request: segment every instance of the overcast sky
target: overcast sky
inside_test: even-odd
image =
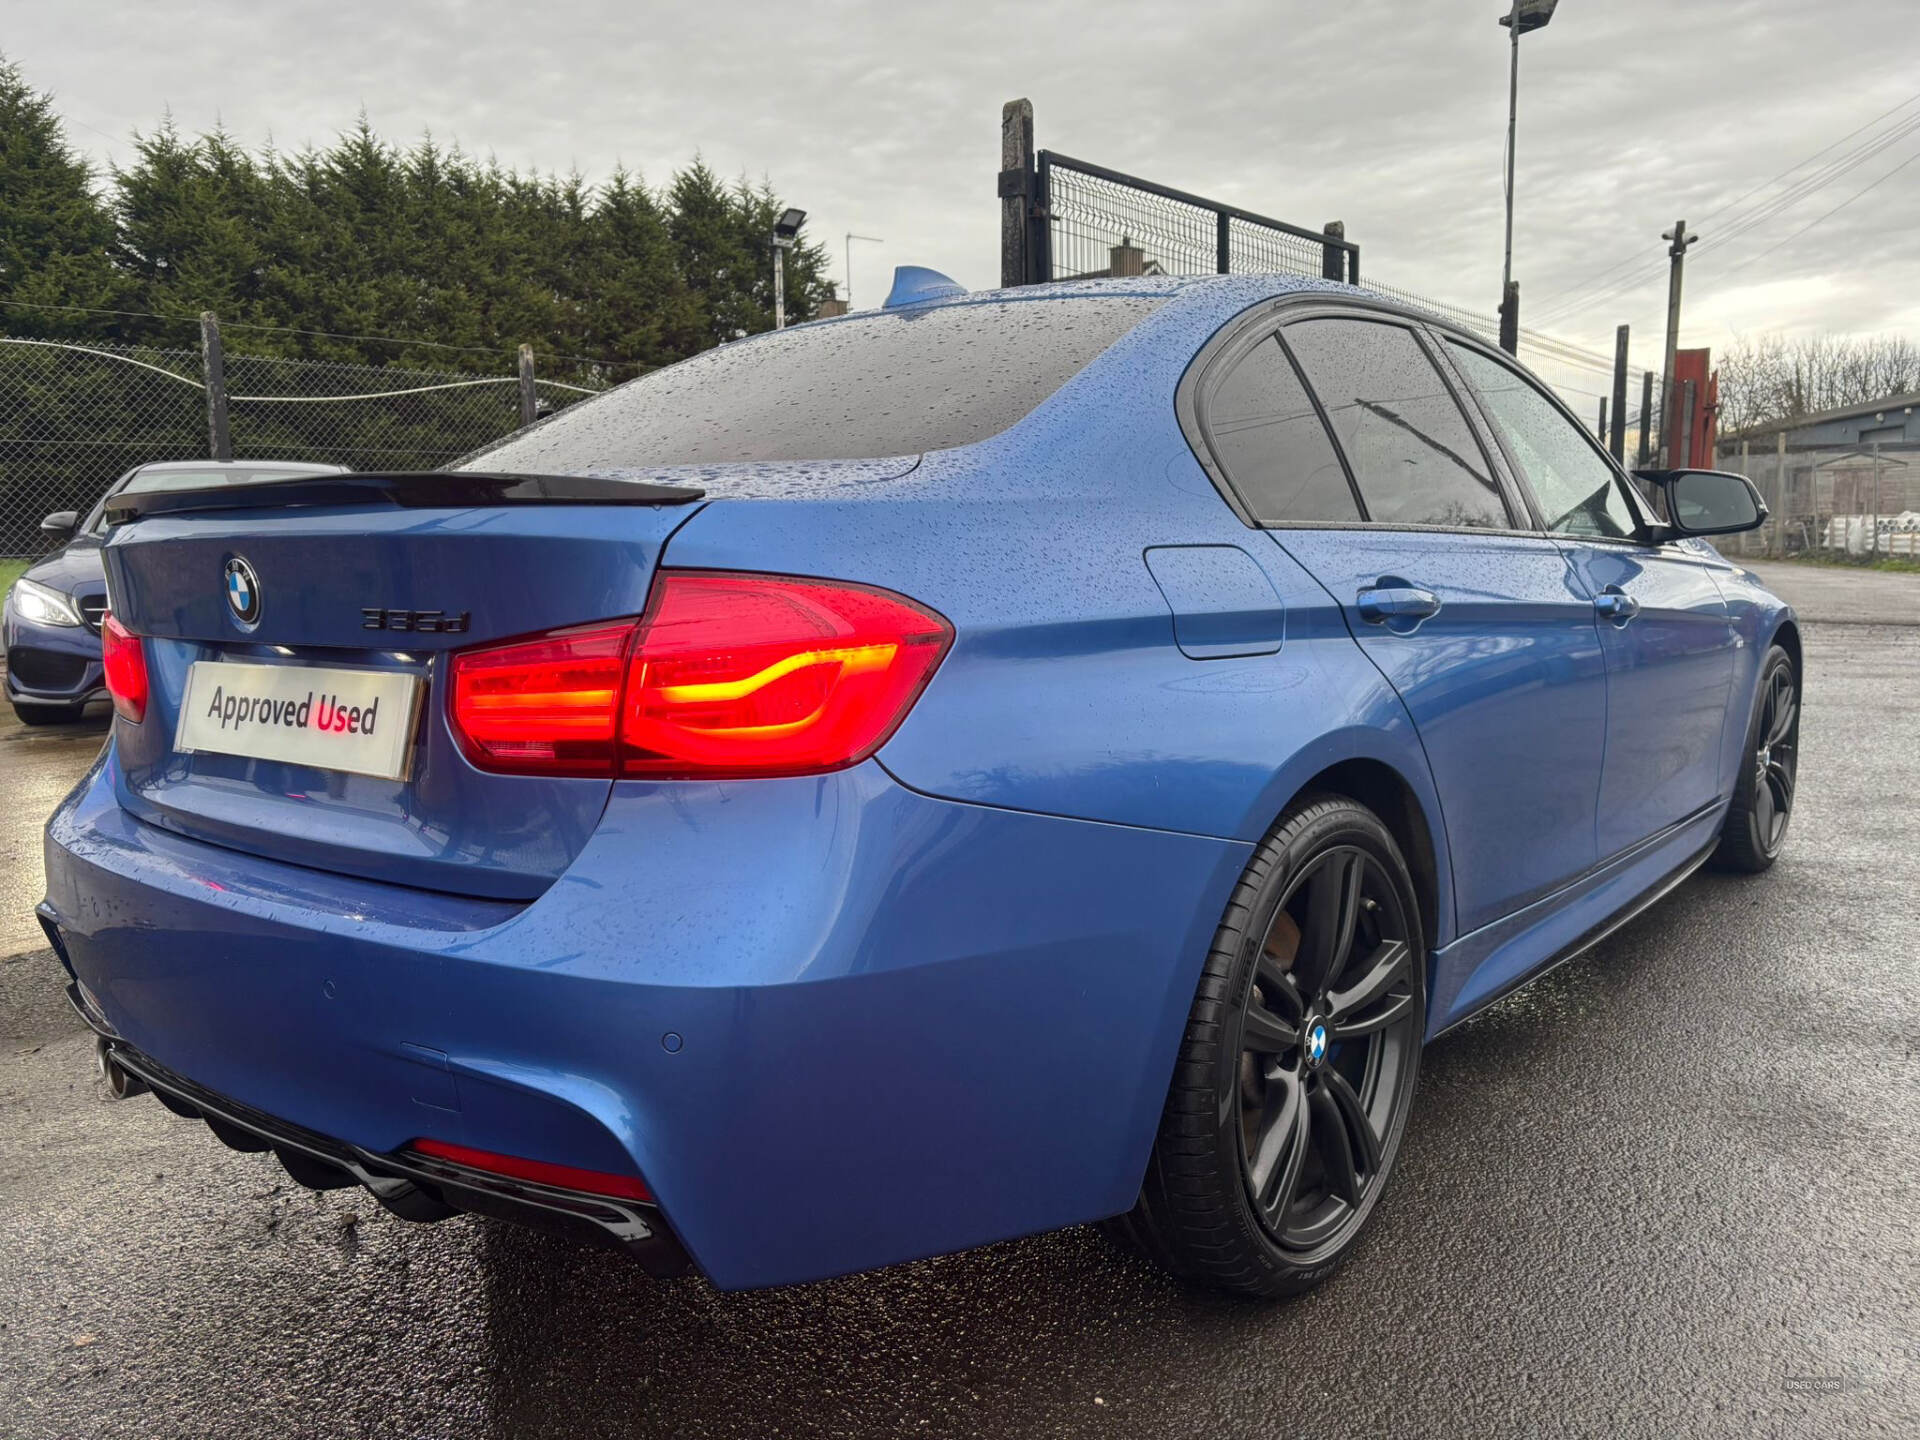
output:
[[[1310,226],[1342,218],[1372,278],[1485,312],[1498,302],[1507,57],[1500,0],[1055,1],[937,6],[911,3],[579,0],[543,7],[517,0],[170,0],[0,0],[0,46],[57,99],[74,141],[104,165],[168,108],[189,131],[221,122],[245,143],[327,143],[364,108],[380,133],[404,142],[430,131],[513,167],[604,175],[620,160],[658,184],[697,151],[723,173],[770,179],[840,262],[846,230],[885,238],[854,250],[854,302],[874,304],[897,263],[931,264],[973,288],[997,284],[997,124],[1004,99],[1031,97],[1041,145]],[[1550,28],[1523,40],[1516,250],[1526,321],[1610,352],[1615,323],[1634,324],[1636,362],[1655,361],[1666,293],[1662,230],[1684,215],[1704,237],[1690,262],[1683,343],[1716,345],[1767,329],[1920,332],[1920,162],[1796,240],[1763,253],[1920,152],[1916,131],[1737,238],[1721,238],[1780,188],[1713,212],[1908,99],[1916,102],[1788,179],[1797,179],[1920,111],[1912,0],[1564,0]],[[1624,293],[1548,324],[1555,293],[1623,260]]]

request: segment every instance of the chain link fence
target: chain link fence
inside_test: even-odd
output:
[[[1891,557],[1920,559],[1920,442],[1877,443],[1863,446],[1820,446],[1763,441],[1721,443],[1717,464],[1752,480],[1770,510],[1770,519],[1757,531],[1716,539],[1715,545],[1728,554],[1779,558],[1821,552],[1860,558]]]
[[[208,457],[212,452],[202,350],[0,338],[0,558],[32,557],[43,551],[39,520],[52,511],[89,509],[118,475],[140,463]],[[521,380],[519,376],[262,357],[227,350],[224,359],[226,406],[234,458],[336,463],[364,471],[429,469],[445,464],[522,424]],[[534,378],[539,414],[594,394],[604,383],[576,384]]]

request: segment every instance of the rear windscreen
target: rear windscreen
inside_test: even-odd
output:
[[[585,473],[623,468],[735,462],[849,460],[908,455],[974,443],[1011,427],[1161,303],[1165,297],[1101,296],[960,304],[863,315],[723,345],[568,409],[552,419],[465,459],[466,467],[513,473]]]

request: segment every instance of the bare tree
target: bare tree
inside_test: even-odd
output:
[[[1788,338],[1776,332],[1742,340],[1719,359],[1720,430],[1723,434],[1920,390],[1920,344],[1904,335],[1861,337],[1816,334]]]

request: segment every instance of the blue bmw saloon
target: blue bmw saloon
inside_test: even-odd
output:
[[[1090,1221],[1195,1282],[1266,1297],[1304,1290],[1352,1252],[1395,1166],[1426,1042],[1655,902],[1707,860],[1758,873],[1779,854],[1793,802],[1803,652],[1792,611],[1698,537],[1750,528],[1765,515],[1746,481],[1704,470],[1625,475],[1546,388],[1481,340],[1359,289],[1274,276],[1092,281],[975,294],[910,273],[886,308],[733,342],[564,411],[439,474],[323,476],[126,496],[107,507],[105,669],[116,712],[110,744],[47,825],[44,924],[116,1093],[143,1091],[315,1188],[358,1186],[413,1221],[468,1211],[559,1227],[728,1288],[794,1283]]]

